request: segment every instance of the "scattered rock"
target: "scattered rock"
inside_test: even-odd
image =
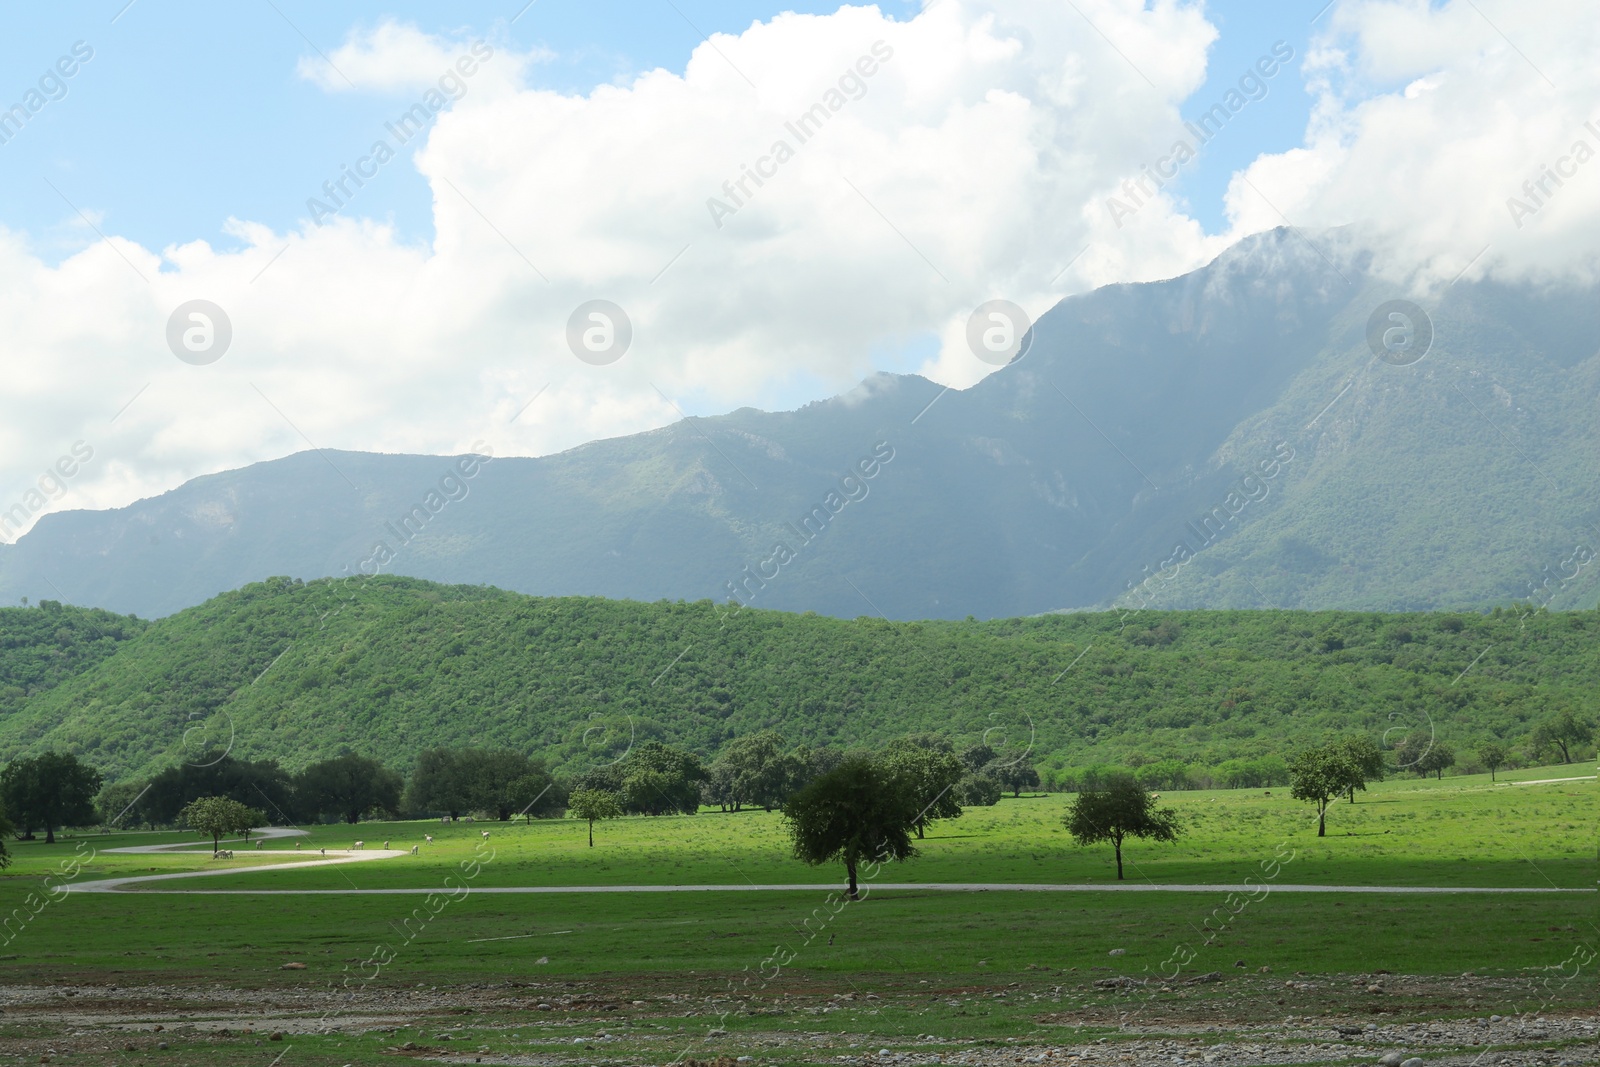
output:
[[[274,1031],[269,1035],[268,1040],[271,1041],[283,1041],[283,1036],[282,1032]]]
[[[1400,1067],[1403,1059],[1403,1054],[1396,1052],[1388,1052],[1377,1061],[1380,1067]]]
[[[1413,1057],[1403,1061],[1400,1067],[1424,1067],[1424,1061],[1419,1057]]]
[[[1125,955],[1126,951],[1127,950],[1120,948],[1109,951],[1108,955],[1115,957]]]

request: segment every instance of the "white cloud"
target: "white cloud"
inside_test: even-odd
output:
[[[496,49],[462,97],[440,112],[414,162],[433,188],[435,241],[410,245],[361,215],[358,197],[327,224],[285,233],[238,221],[236,252],[196,242],[153,252],[114,237],[115,250],[85,229],[83,251],[47,267],[21,235],[0,233],[0,327],[14,356],[7,384],[13,410],[0,433],[1,511],[77,438],[96,453],[55,506],[113,506],[192,477],[309,447],[445,453],[490,441],[497,455],[543,453],[675,421],[679,412],[787,404],[853,386],[887,344],[937,336],[941,349],[924,370],[942,382],[965,386],[992,369],[965,350],[964,323],[977,303],[1007,297],[1038,316],[1061,296],[1097,284],[1170,276],[1195,266],[1238,236],[1282,221],[1241,176],[1229,193],[1232,232],[1213,236],[1159,194],[1117,228],[1104,199],[1171,146],[1180,104],[1200,87],[1214,31],[1197,6],[1134,0],[943,0],[906,22],[862,6],[824,16],[784,15],[698,47],[683,72],[657,70],[577,96],[526,87],[529,57]],[[1340,4],[1306,66],[1319,102],[1304,147],[1256,160],[1247,179],[1299,226],[1366,222],[1436,274],[1458,270],[1485,242],[1492,247],[1477,269],[1530,273],[1583,270],[1593,259],[1600,204],[1600,160],[1516,230],[1504,202],[1572,143],[1596,99],[1595,26],[1575,0],[1524,8],[1477,2],[1562,88],[1555,91],[1463,3]],[[474,38],[443,40],[391,22],[354,34],[329,58],[361,90],[425,94]],[[179,363],[163,339],[172,308],[197,297],[226,307],[235,328],[231,351],[209,367]],[[634,347],[610,367],[579,363],[564,342],[568,315],[595,297],[618,302],[634,322]],[[333,92],[350,87],[316,59],[300,72]],[[804,140],[788,127],[821,103],[825,122]]]
[[[1232,186],[1227,199],[1230,215],[1242,231],[1279,221],[1262,196],[1303,228],[1353,223],[1380,243],[1386,270],[1424,286],[1447,283],[1480,254],[1468,277],[1490,275],[1504,279],[1595,279],[1600,261],[1600,157],[1581,164],[1563,158],[1600,152],[1600,69],[1591,60],[1600,44],[1600,24],[1587,0],[1553,0],[1536,6],[1497,0],[1382,3],[1370,1],[1336,6],[1310,68],[1318,98],[1305,148],[1259,158]],[[1544,177],[1546,165],[1572,171],[1560,184]],[[1514,211],[1513,198],[1534,211]]]

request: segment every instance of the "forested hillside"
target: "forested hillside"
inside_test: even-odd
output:
[[[142,620],[101,610],[66,606],[47,599],[34,608],[0,608],[0,721],[20,709],[27,699],[81,673],[114,653],[121,643],[141,633],[148,624]]]
[[[77,618],[101,636],[70,653],[86,670],[8,710],[0,722],[0,759],[53,747],[76,750],[114,779],[151,772],[203,749],[226,746],[239,758],[277,758],[290,770],[345,750],[373,755],[402,770],[428,745],[511,747],[575,768],[639,739],[660,738],[709,755],[727,739],[776,728],[792,743],[853,745],[926,730],[1018,749],[1030,742],[1042,773],[1092,763],[1177,759],[1200,765],[1283,752],[1295,743],[1358,730],[1392,741],[1417,728],[1462,747],[1493,737],[1524,747],[1536,720],[1564,707],[1591,718],[1600,674],[1600,613],[1384,614],[1274,611],[1090,613],[983,622],[902,623],[753,611],[732,615],[712,604],[537,597],[384,576],[366,581],[259,582],[153,624],[35,607],[0,613],[0,639],[22,663],[50,660],[48,648],[19,652],[53,620]],[[88,660],[130,635],[114,655]]]

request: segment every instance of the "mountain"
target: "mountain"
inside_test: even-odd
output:
[[[1360,730],[1393,743],[1419,729],[1469,759],[1471,746],[1491,736],[1525,747],[1534,723],[1562,707],[1588,714],[1600,673],[1600,612],[1417,614],[1262,612],[1079,613],[993,621],[900,623],[754,610],[730,618],[710,601],[646,603],[585,598],[534,598],[481,586],[448,586],[383,575],[374,579],[256,582],[150,624],[130,621],[115,648],[0,715],[0,761],[46,749],[73,750],[118,781],[225,750],[239,758],[278,759],[290,769],[349,750],[404,769],[429,745],[508,747],[537,754],[571,773],[620,758],[637,741],[656,737],[710,755],[728,739],[776,728],[792,743],[875,746],[907,732],[930,731],[1034,758],[1047,778],[1093,762],[1177,760],[1198,767],[1285,753],[1291,746]],[[0,611],[0,648],[54,648],[61,608]],[[116,619],[98,618],[109,639]]]
[[[1376,358],[1367,338],[1373,313],[1406,293],[1376,278],[1346,236],[1275,230],[1242,242],[1202,269],[1166,282],[1109,286],[1064,300],[1038,320],[1026,355],[969,389],[948,391],[918,376],[877,375],[845,395],[788,412],[737,411],[535,459],[310,452],[205,477],[120,510],[50,514],[14,546],[0,546],[0,600],[42,596],[161,617],[270,574],[310,579],[373,571],[554,596],[730,601],[762,608],[909,619],[992,618],[1098,606],[1173,608],[1277,607],[1382,610],[1481,608],[1522,598],[1535,607],[1592,606],[1600,594],[1600,515],[1593,484],[1600,465],[1600,291],[1461,281],[1424,300],[1434,337],[1425,358],[1404,366]]]

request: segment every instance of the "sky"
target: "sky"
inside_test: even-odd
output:
[[[889,0],[880,6],[660,0],[430,5],[249,0],[234,5],[116,0],[12,12],[0,55],[0,445],[0,540],[55,510],[120,506],[202,475],[311,448],[536,456],[746,405],[782,410],[845,391],[875,372],[918,373],[959,389],[995,369],[968,339],[974,309],[1000,299],[1034,319],[1059,300],[1104,284],[1171,277],[1201,265],[1244,235],[1285,224],[1307,234],[1353,225],[1380,251],[1380,266],[1417,293],[1459,276],[1593,281],[1600,231],[1599,21],[1587,1],[1373,0],[1183,3],[1172,0]]]

